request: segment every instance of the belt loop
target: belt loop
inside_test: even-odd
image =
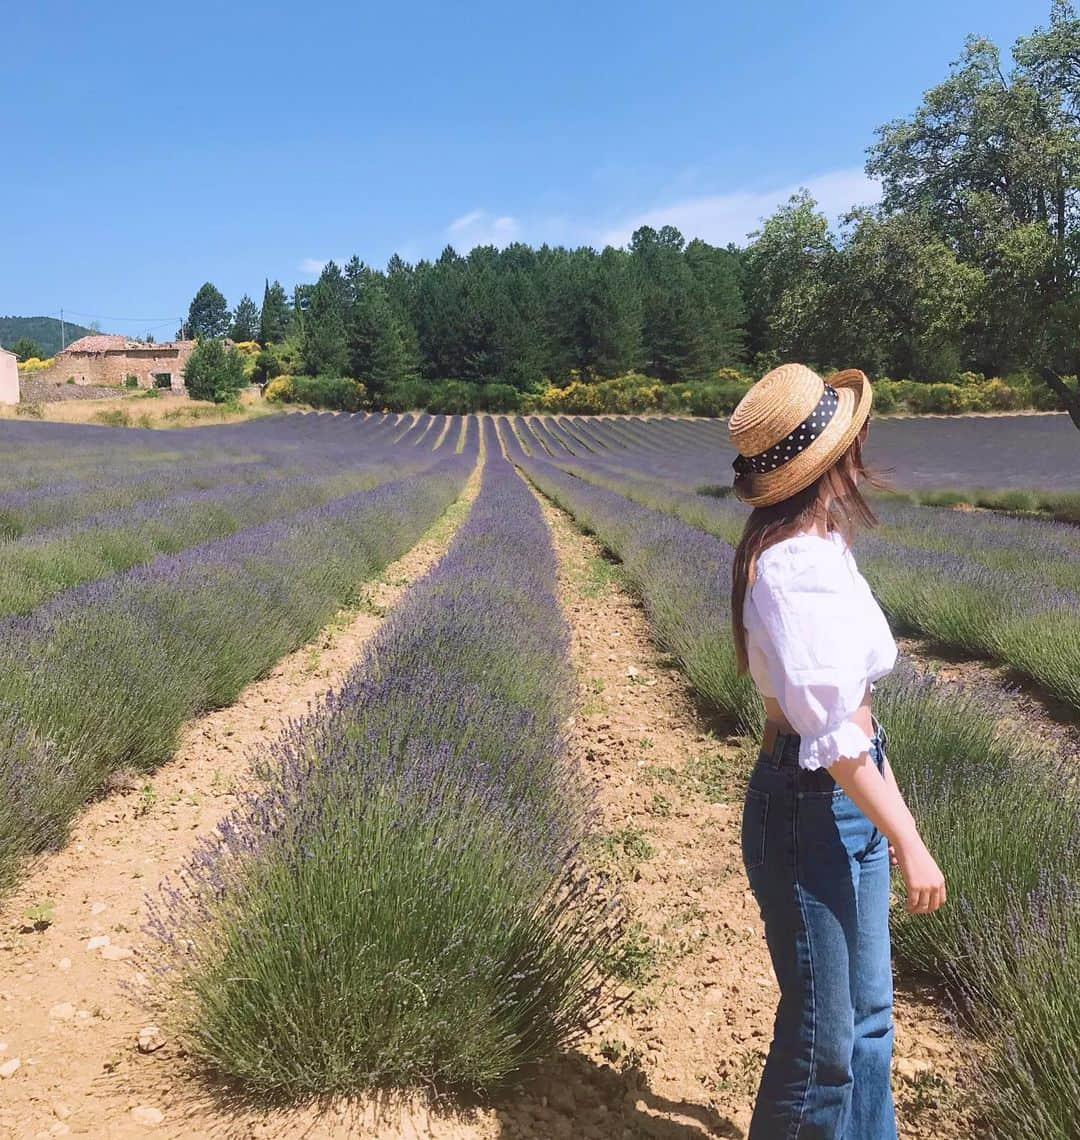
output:
[[[783,758],[787,745],[788,735],[782,731],[778,731],[773,744],[773,764],[775,768],[780,769],[783,765]]]

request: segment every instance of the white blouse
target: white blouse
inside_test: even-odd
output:
[[[840,757],[856,756],[870,749],[870,739],[849,717],[862,704],[867,687],[893,669],[898,650],[885,618],[840,533],[832,532],[827,539],[815,534],[800,534],[769,546],[757,558],[756,577],[745,598],[744,613],[750,674],[763,696],[775,698],[800,738],[798,764],[808,770],[827,766]]]

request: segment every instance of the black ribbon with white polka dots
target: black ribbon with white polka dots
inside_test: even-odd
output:
[[[775,470],[797,456],[823,432],[834,416],[838,405],[838,394],[830,384],[825,384],[822,396],[810,415],[789,434],[767,450],[752,456],[737,455],[732,465],[737,474],[764,474]]]

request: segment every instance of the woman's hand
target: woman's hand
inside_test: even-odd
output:
[[[946,901],[946,889],[944,876],[922,840],[916,836],[910,842],[903,844],[897,849],[889,844],[890,862],[899,867],[905,882],[907,893],[906,909],[908,913],[929,913],[934,911]]]

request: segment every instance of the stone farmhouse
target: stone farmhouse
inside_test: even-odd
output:
[[[20,400],[20,389],[16,355],[0,347],[0,404],[18,404]]]
[[[115,386],[184,390],[183,369],[195,345],[194,340],[154,343],[130,339],[120,335],[88,335],[74,342],[56,356],[52,366],[35,374],[37,380],[65,383],[71,378],[76,385]]]

